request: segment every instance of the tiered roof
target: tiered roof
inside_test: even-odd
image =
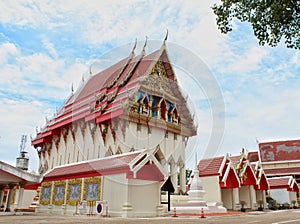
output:
[[[158,61],[162,62],[171,84],[177,83],[166,49],[165,42],[160,49],[148,55],[145,54],[145,45],[142,51],[139,55],[135,56],[134,52],[135,46],[129,56],[99,73],[90,77],[83,86],[74,93],[65,103],[52,120],[48,121],[44,129],[38,133],[36,137],[31,143],[35,146],[39,146],[46,142],[51,142],[53,135],[59,134],[61,127],[69,125],[73,122],[81,120],[86,122],[92,120],[98,123],[104,122],[111,119],[122,115],[131,108],[132,99],[145,79],[148,77],[152,69]],[[184,104],[180,109],[183,124],[194,124],[188,109],[184,103],[185,101],[178,87],[172,86],[172,90],[180,102]],[[192,125],[184,129],[186,136],[191,136],[196,134],[195,127]]]

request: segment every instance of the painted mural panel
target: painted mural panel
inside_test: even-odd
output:
[[[259,146],[260,154],[262,163],[263,162],[272,162],[279,161],[296,160],[300,160],[300,140],[292,140],[290,141],[284,141],[274,142],[260,143]]]

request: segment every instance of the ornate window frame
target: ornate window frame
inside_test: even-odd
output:
[[[81,178],[79,179],[74,179],[68,180],[67,193],[67,197],[66,204],[73,206],[74,206],[81,201],[81,197],[82,185],[82,180]],[[78,199],[72,200],[69,199],[70,195],[70,186],[75,184],[79,184],[79,197]]]
[[[43,205],[47,205],[51,203],[50,202],[52,195],[52,182],[43,182],[41,186],[42,186],[42,188],[40,192],[40,201],[39,203]],[[43,199],[43,190],[45,187],[49,187],[50,189],[50,194],[48,199],[44,200]]]
[[[89,201],[91,200],[87,200],[86,195],[87,197],[87,185],[90,183],[98,183],[98,187],[97,192],[98,190],[98,195],[97,199],[94,199],[95,201],[100,200],[100,196],[102,185],[102,178],[100,175],[99,177],[95,177],[87,178],[84,179],[84,185],[83,196],[83,200]]]
[[[57,205],[63,205],[64,203],[65,195],[66,185],[66,181],[64,180],[60,181],[56,181],[54,182],[54,186],[52,198],[52,204]],[[58,186],[59,186],[62,185],[64,187],[63,198],[62,200],[56,200],[55,197],[57,193],[56,190]]]

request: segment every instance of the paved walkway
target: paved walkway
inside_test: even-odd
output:
[[[2,215],[0,218],[0,223],[12,223],[10,224],[19,223],[17,224],[54,223],[61,224],[65,223],[69,224],[82,223],[88,224],[99,223],[108,223],[127,224],[133,223],[142,224],[151,222],[151,224],[172,223],[178,224],[191,223],[191,224],[196,223],[225,224],[225,223],[236,224],[241,224],[239,223],[248,224],[259,223],[268,224],[273,224],[275,223],[282,224],[286,223],[291,224],[300,224],[300,209],[296,209],[294,210],[269,211],[263,212],[236,213],[219,214],[209,215],[205,218],[201,218],[198,216],[186,216],[180,215],[177,217],[172,217],[168,216],[164,217],[144,218],[106,218],[98,216],[71,216],[61,215],[33,213],[25,213],[24,212],[22,216],[21,213],[17,213],[14,215]]]

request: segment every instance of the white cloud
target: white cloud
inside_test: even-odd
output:
[[[19,52],[15,45],[11,43],[6,42],[1,45],[0,46],[0,65],[3,64],[8,63],[9,57],[14,57],[18,55],[19,53]]]

